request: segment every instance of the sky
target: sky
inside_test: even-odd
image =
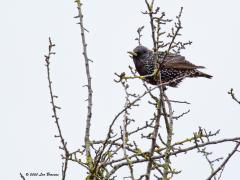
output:
[[[83,144],[84,130],[86,114],[86,88],[82,87],[86,81],[79,26],[73,17],[77,15],[76,5],[74,1],[46,0],[37,1],[33,0],[12,1],[0,1],[0,20],[1,24],[0,43],[1,54],[0,79],[1,84],[0,119],[1,160],[0,164],[1,168],[0,179],[20,179],[19,174],[47,172],[60,174],[61,164],[59,145],[59,140],[53,137],[57,132],[52,116],[46,73],[46,68],[44,64],[44,56],[47,52],[48,40],[49,35],[56,45],[55,50],[56,54],[52,59],[51,69],[54,89],[55,94],[59,96],[57,103],[62,108],[59,112],[60,120],[64,136],[68,142],[69,148],[76,149]],[[163,0],[158,2],[161,8],[169,18],[175,18],[181,6],[184,7],[182,19],[183,27],[181,38],[186,41],[190,40],[194,42],[187,50],[181,51],[186,59],[196,64],[208,67],[203,71],[214,76],[212,80],[202,78],[185,80],[178,88],[169,88],[167,94],[172,99],[189,101],[192,105],[180,105],[174,104],[174,110],[179,113],[191,109],[190,113],[175,123],[174,138],[179,139],[190,136],[200,126],[213,131],[220,129],[221,133],[218,138],[240,136],[239,126],[240,106],[232,100],[227,93],[233,87],[237,96],[240,97],[239,76],[240,61],[238,57],[240,37],[240,20],[239,1],[235,0],[223,1],[225,0],[200,1],[182,0]],[[140,13],[146,9],[144,0],[103,0],[99,1],[85,0],[83,8],[84,10],[85,26],[89,31],[87,38],[89,57],[94,61],[91,66],[93,89],[93,115],[91,131],[92,138],[105,138],[106,130],[113,118],[124,105],[124,92],[120,85],[113,82],[115,72],[128,72],[128,66],[133,64],[126,52],[133,49],[137,44],[135,40],[137,28],[143,25],[147,26],[143,30],[143,44],[148,47],[152,47],[148,22],[148,18]],[[186,156],[180,157],[178,161],[174,162],[177,169],[184,171],[173,180],[193,179],[198,180],[206,179],[210,172],[207,162],[200,154],[190,153]],[[225,168],[222,179],[236,179],[240,165],[240,157],[237,153]],[[225,156],[231,151],[234,145],[230,143],[209,148],[214,152],[214,157]],[[67,179],[83,178],[84,170],[77,165],[71,162]],[[138,107],[134,112],[137,122],[141,124],[151,113],[151,109],[147,107],[142,109]],[[144,91],[140,80],[133,80],[128,82],[136,93],[140,93]],[[46,180],[55,178],[43,177],[29,177],[28,180]]]

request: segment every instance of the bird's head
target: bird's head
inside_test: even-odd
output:
[[[134,51],[129,51],[128,53],[130,54],[132,58],[140,58],[148,55],[148,54],[150,50],[144,46],[140,45],[138,46],[137,47],[132,50]]]

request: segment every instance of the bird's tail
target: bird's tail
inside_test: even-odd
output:
[[[195,76],[196,77],[203,77],[211,79],[213,76],[202,72],[200,71],[196,71]]]

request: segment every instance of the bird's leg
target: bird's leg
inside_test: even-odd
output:
[[[133,79],[138,78],[144,80],[145,80],[145,78],[149,77],[153,77],[154,76],[158,73],[158,69],[156,68],[152,74],[141,76],[142,75],[138,76],[125,76],[125,75],[121,77],[121,79],[125,79],[125,80],[129,79]]]
[[[133,79],[138,78],[144,80],[145,78],[145,76],[124,76],[121,78],[126,80],[129,79]]]
[[[119,77],[119,80],[113,80],[118,83],[122,81],[123,80],[131,79],[138,78],[144,80],[144,76],[126,76],[125,72],[124,72],[120,74],[115,73],[116,76]]]
[[[155,69],[154,70],[152,74],[150,74],[143,76],[135,76],[140,79],[141,79],[145,80],[144,79],[148,77],[152,77],[156,75],[158,73],[158,69],[157,68]]]
[[[158,73],[158,69],[156,68],[155,68],[153,73],[148,75],[142,76],[146,78],[147,77],[153,77],[154,76]]]

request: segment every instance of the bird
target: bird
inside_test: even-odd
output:
[[[166,52],[162,51],[155,52],[142,45],[139,45],[132,50],[134,51],[129,51],[130,56],[133,60],[136,69],[140,76],[144,77],[145,81],[153,85],[158,85],[160,82],[160,76],[159,72],[161,72],[161,82],[171,87],[178,87],[180,82],[187,77],[195,78],[196,77],[202,77],[210,79],[213,77],[208,74],[202,72],[198,70],[206,67],[202,66],[198,66],[186,60],[185,57],[178,54],[170,53],[166,54]]]

